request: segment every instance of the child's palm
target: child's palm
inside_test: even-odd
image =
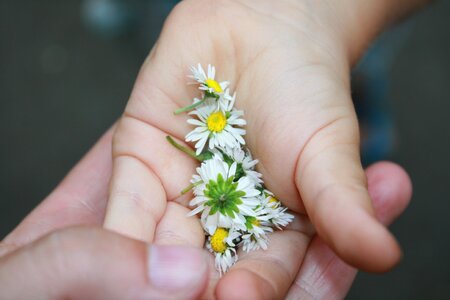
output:
[[[299,22],[294,24],[285,19],[280,19],[277,11],[256,11],[243,5],[224,1],[192,1],[178,7],[168,20],[160,38],[141,71],[124,114],[117,127],[113,143],[114,168],[105,226],[142,240],[163,243],[180,243],[202,246],[204,237],[197,220],[186,217],[189,195],[180,197],[180,191],[188,185],[198,163],[170,145],[164,137],[171,135],[181,143],[192,127],[186,123],[187,115],[173,115],[175,109],[189,104],[199,93],[195,86],[187,86],[189,67],[199,62],[206,66],[209,62],[217,67],[217,79],[231,81],[231,89],[237,92],[236,106],[244,111],[247,122],[246,142],[256,158],[260,160],[259,171],[263,174],[266,186],[290,208],[300,214],[306,213],[321,236],[342,257],[357,266],[373,270],[385,269],[393,264],[399,256],[395,242],[385,229],[372,218],[370,200],[365,183],[365,176],[359,161],[359,140],[357,124],[349,92],[347,68],[342,50],[332,48],[333,44],[323,28],[319,32],[311,21],[307,20],[298,12]],[[309,239],[307,227],[301,222],[295,222],[294,229],[271,235],[271,251],[244,255],[234,269],[244,269],[276,283],[277,288],[287,290],[300,267]]]

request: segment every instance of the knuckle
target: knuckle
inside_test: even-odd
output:
[[[76,227],[72,227],[55,231],[49,234],[46,238],[43,244],[43,249],[41,249],[45,255],[51,258],[52,267],[57,274],[61,272],[67,272],[68,269],[75,273],[78,271],[84,272],[84,266],[89,266],[95,264],[97,253],[99,238],[99,229],[94,228]]]
[[[185,238],[181,236],[176,232],[172,230],[168,229],[166,229],[158,231],[157,236],[157,241],[159,244],[176,245],[180,244],[182,245],[189,244],[189,242]]]
[[[151,201],[149,201],[143,197],[141,193],[124,189],[116,189],[110,192],[110,199],[118,199],[121,201],[125,201],[130,205],[134,206],[146,213],[151,215],[155,214],[155,213],[154,209],[152,204],[151,206]]]

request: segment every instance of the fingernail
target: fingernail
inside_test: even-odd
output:
[[[150,246],[148,249],[148,274],[150,282],[153,286],[159,289],[169,291],[182,291],[195,289],[199,284],[203,285],[205,278],[206,280],[207,261],[201,250],[192,247],[170,246]]]

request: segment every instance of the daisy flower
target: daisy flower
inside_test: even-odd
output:
[[[277,228],[279,229],[286,226],[294,220],[294,216],[286,212],[288,208],[282,206],[280,201],[268,190],[264,190],[264,194],[266,195],[265,199],[262,201],[262,205],[266,207],[267,214],[270,218],[270,222]]]
[[[259,160],[253,159],[249,149],[243,149],[240,147],[229,148],[231,147],[220,148],[220,151],[213,151],[214,154],[230,164],[236,161],[237,165],[236,177],[239,178],[243,176],[247,176],[257,187],[261,187],[263,182],[261,173],[255,171],[255,167]]]
[[[268,248],[268,244],[269,242],[268,237],[265,233],[260,235],[253,234],[249,233],[242,235],[243,242],[242,245],[242,249],[247,252],[261,249],[265,250]]]
[[[283,207],[281,206],[274,209],[270,212],[271,220],[270,220],[273,225],[279,229],[281,229],[281,227],[285,227],[294,220],[294,216],[286,212],[288,209],[287,207]]]
[[[266,250],[268,243],[268,238],[267,233],[274,231],[270,226],[272,225],[270,221],[271,216],[267,213],[267,209],[264,205],[259,205],[255,210],[255,216],[250,216],[246,217],[246,230],[242,237],[243,241],[243,250],[249,252],[249,251],[262,249]]]
[[[210,105],[213,107],[215,106],[217,110],[220,110],[224,112],[232,110],[233,107],[235,102],[236,96],[236,94],[232,95],[229,94],[229,90],[227,89],[221,97],[216,99],[206,98],[202,99],[196,98],[193,99],[193,104],[187,107],[191,108],[189,110],[193,109],[201,105],[202,104],[206,105]]]
[[[209,251],[215,255],[215,264],[216,268],[220,273],[221,275],[227,271],[237,260],[237,256],[235,248],[234,240],[239,239],[240,233],[231,229],[221,228],[219,227],[208,239],[206,245]]]
[[[208,97],[218,98],[223,95],[226,89],[229,85],[229,81],[224,81],[219,83],[215,78],[215,67],[209,64],[208,63],[207,72],[206,74],[200,63],[196,67],[192,66],[191,69],[192,74],[190,77],[194,79],[200,85],[199,89],[205,92]]]
[[[262,192],[262,205],[273,209],[281,206],[281,203],[275,196],[272,192],[264,188],[264,189]]]
[[[247,177],[242,177],[236,183],[234,180],[236,173],[236,162],[230,166],[227,163],[216,158],[213,158],[204,162],[197,169],[198,175],[194,175],[191,182],[195,186],[194,189],[195,198],[190,201],[190,206],[198,206],[188,214],[193,215],[202,212],[202,224],[205,230],[211,235],[215,232],[218,227],[224,227],[229,228],[233,225],[240,227],[245,226],[245,216],[255,216],[254,209],[261,203],[257,197],[260,193]]]
[[[194,98],[191,105],[176,110],[175,114],[188,111],[192,117],[186,122],[196,127],[186,135],[185,141],[195,143],[195,150],[184,145],[178,143],[170,136],[166,137],[167,141],[176,148],[202,163],[192,177],[189,186],[180,192],[184,194],[192,190],[195,197],[188,204],[193,207],[188,216],[200,215],[200,221],[207,237],[205,245],[215,256],[215,266],[221,275],[226,272],[234,265],[238,258],[237,252],[239,247],[248,252],[254,250],[267,249],[269,242],[269,233],[288,225],[294,218],[273,194],[265,189],[261,174],[256,171],[257,160],[253,158],[249,150],[245,146],[244,136],[247,132],[241,127],[247,124],[243,117],[243,112],[234,108],[236,93],[231,95],[228,81],[220,82],[216,80],[216,71],[214,66],[208,65],[206,72],[200,64],[191,68],[192,76],[201,92],[200,98]]]
[[[207,105],[199,107],[190,113],[192,115],[196,115],[199,119],[189,119],[187,123],[197,126],[196,128],[186,135],[186,142],[196,142],[195,146],[197,155],[200,155],[207,142],[209,139],[208,148],[213,149],[217,146],[234,148],[236,145],[245,144],[245,142],[242,136],[246,133],[245,129],[233,127],[234,126],[242,126],[246,124],[246,120],[239,118],[243,115],[243,111],[233,110],[225,111],[217,110],[217,106],[209,102]]]
[[[192,66],[191,69],[192,75],[188,76],[194,79],[196,83],[200,84],[199,89],[203,91],[204,95],[203,99],[194,98],[193,104],[188,106],[177,109],[174,113],[179,114],[183,112],[189,111],[202,104],[208,99],[213,99],[216,101],[219,108],[223,108],[228,102],[232,101],[232,97],[229,93],[229,88],[228,90],[229,82],[227,81],[219,82],[215,80],[215,67],[209,64],[207,72],[206,74],[202,67],[199,63],[197,67]]]

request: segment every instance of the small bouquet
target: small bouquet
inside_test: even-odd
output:
[[[231,96],[228,82],[219,82],[215,80],[215,66],[208,65],[207,74],[199,63],[198,67],[191,67],[192,77],[202,92],[201,98],[193,98],[193,104],[175,111],[175,114],[189,111],[189,115],[194,116],[187,121],[196,128],[186,135],[185,141],[195,143],[195,151],[178,144],[169,135],[167,139],[172,145],[200,161],[201,165],[196,169],[197,173],[192,176],[191,184],[180,193],[184,194],[192,190],[195,197],[189,203],[194,209],[189,213],[190,217],[201,213],[201,223],[207,237],[206,246],[215,256],[215,266],[222,275],[238,260],[237,249],[241,247],[245,251],[267,249],[269,241],[268,234],[276,228],[281,229],[286,226],[293,220],[293,216],[286,212],[287,208],[282,206],[280,202],[264,185],[261,174],[254,169],[259,160],[253,159],[249,149],[245,148],[245,141],[242,136],[247,132],[242,128],[247,123],[243,118],[244,112],[234,108],[236,93]]]

